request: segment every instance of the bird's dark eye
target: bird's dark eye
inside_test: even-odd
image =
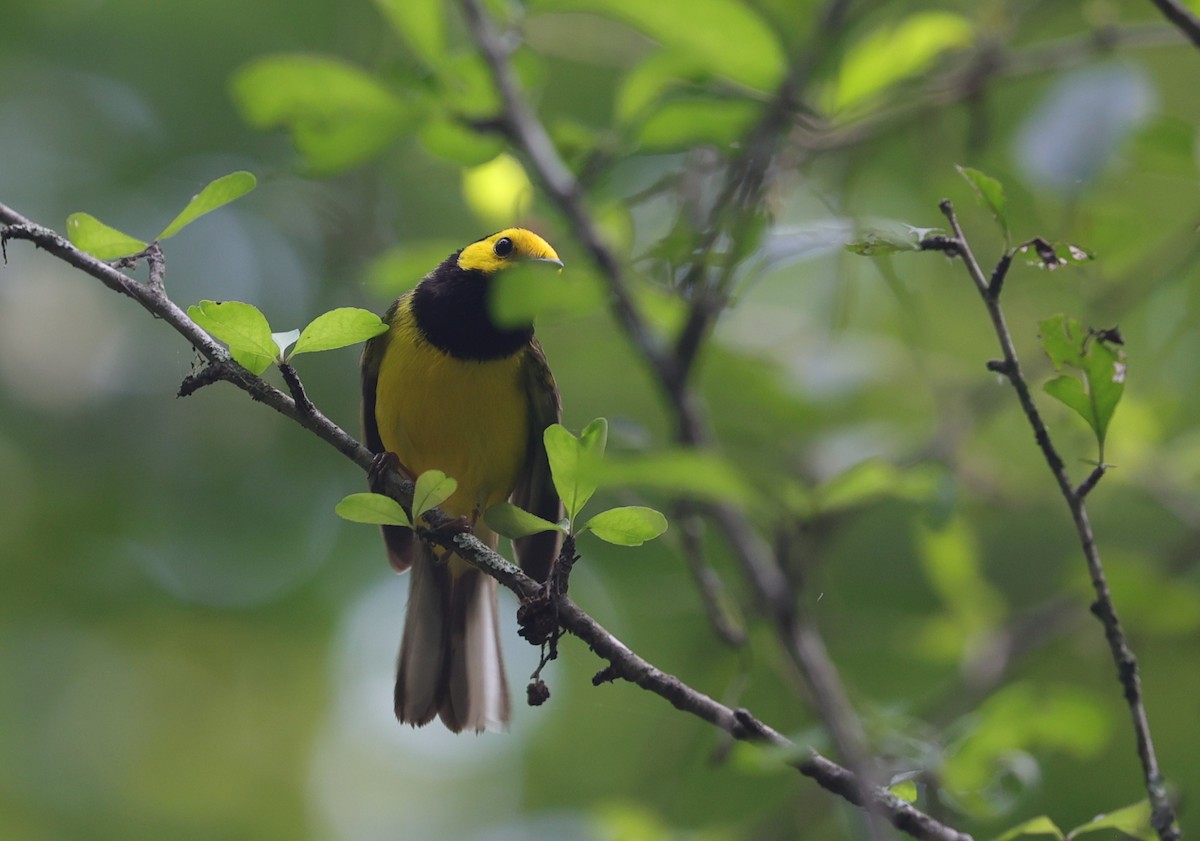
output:
[[[495,254],[500,257],[506,257],[513,251],[514,243],[509,237],[502,237],[495,242],[493,249]]]

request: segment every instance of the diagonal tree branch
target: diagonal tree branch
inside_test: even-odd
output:
[[[745,710],[729,708],[656,667],[636,654],[562,593],[554,598],[560,625],[585,643],[609,664],[607,672],[631,682],[738,739],[796,751],[802,756],[789,763],[826,789],[887,818],[897,828],[922,841],[971,841],[970,837],[932,818],[880,786],[867,786],[849,770],[807,748],[801,748]],[[315,434],[365,471],[371,470],[374,455],[314,407],[299,408],[291,398],[231,360],[227,351],[196,325],[167,295],[164,283],[140,283],[109,264],[82,252],[53,230],[36,224],[0,203],[0,245],[12,240],[26,240],[137,302],[151,314],[167,322],[210,362],[208,381],[226,380]],[[453,520],[435,509],[425,515],[432,528],[425,536],[454,549],[461,556],[525,599],[541,593],[541,585],[471,535],[440,528]],[[385,476],[383,489],[403,504],[411,504],[413,484],[392,471]],[[161,267],[155,274],[162,279]]]
[[[1164,16],[1190,39],[1196,47],[1200,47],[1200,18],[1188,8],[1177,0],[1151,0]]]
[[[1090,575],[1096,598],[1090,609],[1102,623],[1130,712],[1145,784],[1152,810],[1152,823],[1161,841],[1178,841],[1182,836],[1157,759],[1143,697],[1137,660],[1124,634],[1108,585],[1085,504],[1085,497],[1099,480],[1101,473],[1095,472],[1077,488],[1071,482],[1062,459],[1051,439],[1030,392],[999,302],[999,284],[993,286],[975,258],[950,201],[944,199],[939,206],[949,223],[954,237],[945,253],[961,258],[985,305],[1002,352],[1002,359],[989,365],[990,369],[1004,375],[1012,386],[1045,460],[1069,509]],[[1004,265],[1012,256],[1007,254],[1000,261]]]

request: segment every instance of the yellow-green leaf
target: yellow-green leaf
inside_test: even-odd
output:
[[[596,490],[607,437],[607,420],[600,417],[589,424],[578,438],[560,424],[554,424],[546,428],[543,437],[554,483],[569,517],[572,522]]]
[[[982,203],[990,210],[1002,229],[1007,244],[1009,240],[1009,231],[1007,217],[1007,202],[1003,186],[999,181],[975,169],[955,165],[956,169],[973,187]]]
[[[71,214],[67,220],[67,234],[70,241],[79,249],[101,260],[108,260],[131,255],[144,250],[147,244],[118,230],[106,225],[87,213],[77,212]]]
[[[440,470],[427,470],[417,477],[414,488],[412,509],[414,518],[419,517],[428,511],[438,506],[452,495],[457,488],[457,482],[454,478],[448,477]]]
[[[445,50],[445,5],[443,0],[374,0],[375,4],[388,20],[396,34],[408,44],[426,64],[435,65]]]
[[[205,300],[188,308],[188,315],[197,324],[213,336],[227,345],[234,359],[253,374],[260,375],[278,357],[279,351],[266,318],[255,306],[236,301],[218,302]]]
[[[610,543],[625,546],[638,546],[663,534],[669,526],[664,515],[654,509],[642,506],[627,506],[610,509],[599,513],[590,519],[581,531],[590,531],[600,538]]]
[[[663,491],[673,495],[697,500],[734,502],[744,506],[752,506],[760,501],[759,492],[729,460],[715,453],[680,448],[671,450],[614,457],[605,461],[600,469],[600,485],[604,487],[632,487]]]
[[[335,349],[362,342],[387,331],[388,327],[377,315],[365,309],[349,307],[335,309],[320,315],[306,326],[301,332],[291,355]]]
[[[257,59],[236,72],[232,80],[233,97],[244,119],[253,127],[264,130],[282,126],[289,130],[308,170],[315,174],[330,174],[342,171],[372,158],[393,142],[413,121],[416,112],[373,76],[354,66],[332,58],[302,54],[280,54]]]
[[[541,316],[563,317],[594,312],[604,305],[606,289],[591,275],[573,273],[568,280],[554,264],[532,262],[519,265],[498,275],[492,283],[489,301],[490,311],[494,321],[501,326],[528,325]]]
[[[1060,840],[1064,837],[1062,832],[1048,816],[1043,815],[1028,820],[1014,827],[997,837],[994,841],[1009,841],[1026,836],[1050,836]]]
[[[539,11],[591,12],[611,17],[629,24],[669,49],[701,58],[712,73],[761,91],[773,90],[782,78],[785,68],[784,50],[773,29],[750,5],[734,0],[689,0],[685,8],[676,4],[641,0],[538,0],[532,6]]]
[[[642,152],[664,152],[690,148],[700,144],[710,144],[721,147],[728,147],[743,136],[761,112],[761,104],[742,99],[690,97],[668,101],[656,108],[640,129],[637,138]]]
[[[372,493],[356,493],[344,497],[335,507],[335,512],[343,518],[353,522],[369,524],[402,526],[411,528],[412,524],[406,512],[395,500],[383,495]]]
[[[184,227],[196,219],[244,195],[254,189],[256,182],[255,175],[245,171],[238,171],[221,177],[212,181],[199,192],[158,236],[157,240],[163,240],[177,233]]]
[[[1151,824],[1151,806],[1148,800],[1143,800],[1135,804],[1101,815],[1069,832],[1066,837],[1068,841],[1074,841],[1078,836],[1106,829],[1116,830],[1128,836],[1145,841],[1156,841],[1157,835]]]
[[[945,53],[965,47],[971,43],[973,31],[970,21],[965,16],[943,11],[923,11],[912,15],[896,25],[884,25],[869,33],[846,52],[834,89],[826,99],[827,106],[834,111],[846,111],[873,99],[898,82],[927,70]]]
[[[514,540],[534,534],[553,530],[564,531],[562,526],[539,517],[509,502],[502,502],[488,508],[483,515],[485,523],[496,533]]]

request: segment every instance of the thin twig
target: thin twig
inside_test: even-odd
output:
[[[1179,841],[1181,833],[1158,763],[1143,698],[1137,660],[1125,637],[1108,585],[1085,504],[1085,496],[1099,480],[1104,471],[1099,466],[1077,491],[1069,479],[1063,460],[1051,441],[1046,427],[1035,405],[1020,366],[1012,338],[1004,319],[997,296],[990,294],[988,281],[972,251],[949,200],[943,200],[939,206],[949,223],[958,244],[957,250],[986,307],[1003,354],[1003,373],[1012,385],[1039,447],[1070,511],[1087,565],[1096,597],[1091,609],[1103,624],[1106,636],[1130,712],[1146,788],[1152,808],[1152,823],[1161,841]]]
[[[745,711],[735,711],[660,670],[633,652],[562,593],[554,599],[561,626],[584,642],[610,665],[601,673],[628,680],[741,740],[762,742],[804,754],[790,764],[828,790],[856,804],[866,803],[870,812],[881,814],[899,829],[922,841],[971,841],[970,837],[940,822],[879,786],[866,786],[851,771],[806,748],[798,746]],[[370,471],[376,457],[316,408],[310,413],[299,410],[294,400],[230,360],[227,352],[193,322],[167,296],[164,290],[140,284],[110,265],[79,250],[55,232],[34,223],[0,203],[0,245],[11,239],[27,240],[138,302],[144,309],[167,322],[212,363],[220,377],[247,392],[252,399],[262,402],[308,429],[366,471]],[[424,515],[432,528],[427,536],[455,550],[458,555],[493,577],[524,599],[542,594],[543,587],[469,533],[442,527],[454,520],[435,508]],[[413,484],[391,469],[381,474],[379,488],[405,505],[411,505]]]
[[[295,420],[348,457],[365,470],[369,469],[373,456],[354,439],[334,424],[317,409],[311,414],[300,413],[293,399],[243,368],[231,359],[229,352],[197,325],[167,295],[163,287],[139,282],[107,263],[81,251],[53,230],[35,224],[7,206],[0,204],[0,223],[6,226],[0,232],[0,240],[24,239],[102,282],[107,287],[134,300],[153,315],[163,320],[186,339],[201,355],[218,369],[216,378],[230,382],[245,391],[254,399]],[[195,380],[205,380],[204,375],[196,375]]]
[[[693,505],[685,501],[677,505],[674,520],[677,526],[675,530],[680,536],[684,557],[695,582],[709,623],[717,637],[730,647],[737,648],[744,646],[747,641],[747,633],[740,619],[733,615],[731,598],[715,569],[707,562],[703,538],[704,521],[698,514]]]
[[[278,366],[282,376],[290,391],[298,410],[305,414],[310,414],[315,411],[315,406],[308,397],[298,374],[293,366],[285,362],[280,362]]]
[[[1085,480],[1075,489],[1074,494],[1081,501],[1093,490],[1099,481],[1104,475],[1107,469],[1107,465],[1103,464],[1098,464],[1091,472]]]

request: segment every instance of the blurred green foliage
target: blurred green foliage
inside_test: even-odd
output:
[[[734,502],[782,542],[880,757],[923,807],[984,839],[1023,823],[1046,836],[1112,812],[1096,833],[1139,832],[1138,815],[1115,810],[1144,797],[1125,710],[1066,511],[1007,386],[983,367],[997,353],[976,292],[956,262],[893,251],[943,224],[936,202],[951,196],[986,269],[1007,245],[994,211],[1015,238],[1077,243],[1097,259],[1044,273],[1035,254],[1018,255],[1004,288],[1005,311],[1029,378],[1040,387],[1057,373],[1038,343],[1044,319],[1069,312],[1083,329],[1119,324],[1131,362],[1119,411],[1103,418],[1105,477],[1088,501],[1119,609],[1137,652],[1162,766],[1180,793],[1200,791],[1196,697],[1200,697],[1200,488],[1196,52],[1141,0],[853,4],[843,26],[823,37],[802,111],[768,190],[769,221],[732,278],[734,294],[697,366],[720,452],[699,457],[676,448],[660,394],[607,311],[602,285],[566,226],[492,125],[499,101],[454,4],[386,0],[181,4],[8,3],[0,33],[0,201],[63,231],[69,214],[85,206],[119,230],[154,231],[221,172],[254,171],[259,188],[167,242],[167,290],[177,302],[247,301],[280,325],[303,325],[336,306],[381,310],[453,249],[505,224],[524,223],[546,236],[566,262],[560,301],[527,301],[564,397],[567,428],[607,416],[609,464],[595,494],[605,507],[640,500],[670,512],[674,492]],[[761,752],[734,750],[713,730],[627,683],[591,687],[598,661],[569,639],[546,677],[554,694],[547,706],[517,709],[511,734],[474,739],[400,728],[391,717],[391,678],[407,582],[391,573],[375,530],[345,525],[330,512],[364,477],[312,437],[222,385],[174,400],[194,356],[174,334],[67,266],[14,242],[0,277],[0,839],[856,838],[852,810]],[[672,336],[687,313],[678,280],[726,159],[818,24],[820,5],[806,0],[542,0],[488,5],[512,30],[516,71],[567,160],[586,180],[588,205],[631,270],[633,293],[657,331]],[[590,543],[571,583],[574,598],[650,661],[818,748],[828,748],[766,624],[751,620],[748,646],[730,650],[712,634],[675,530],[637,550]],[[357,362],[353,349],[306,356],[301,370],[310,398],[347,429],[357,427]],[[1087,475],[1094,433],[1039,389],[1040,406],[1074,477]],[[698,537],[733,600],[752,606],[720,538]],[[510,682],[519,688],[538,659],[508,625]],[[955,164],[1004,184],[972,179],[990,207],[977,207]],[[845,251],[875,230],[872,261]]]

